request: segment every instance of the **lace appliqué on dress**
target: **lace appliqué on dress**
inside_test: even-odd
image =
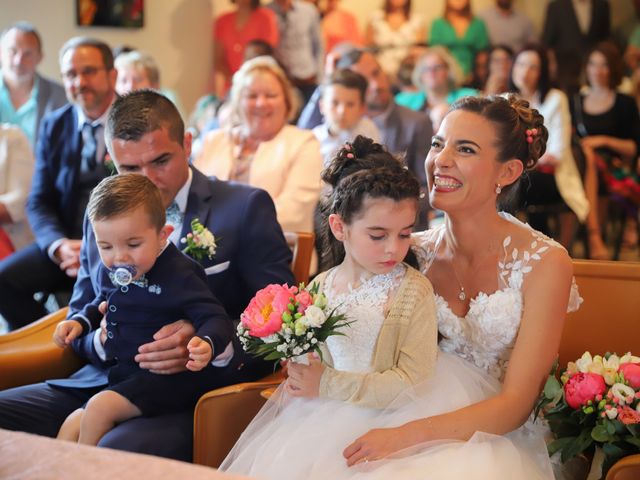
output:
[[[347,318],[357,320],[343,331],[344,335],[330,337],[326,343],[332,358],[334,366],[337,370],[360,372],[371,372],[372,357],[376,342],[385,317],[385,307],[388,302],[390,293],[400,285],[406,273],[406,266],[400,264],[387,274],[376,275],[363,282],[360,286],[345,293],[335,293],[333,286],[336,269],[332,270],[327,276],[324,283],[324,292],[328,299],[328,310],[336,309],[337,313],[345,314]]]
[[[562,248],[559,244],[511,216],[502,214],[503,218],[528,230],[531,234],[531,242],[525,245],[513,245],[511,236],[505,238],[502,245],[504,253],[502,260],[497,264],[499,289],[490,294],[481,292],[470,301],[468,313],[462,318],[453,313],[445,299],[436,294],[436,301],[439,331],[444,337],[439,343],[440,350],[458,355],[486,371],[495,378],[502,380],[518,333],[523,307],[522,288],[526,275],[534,269],[536,264],[551,248]],[[444,235],[444,225],[431,231],[423,232],[414,236],[414,249],[423,273],[427,271],[434,259]],[[567,311],[576,310],[581,301],[574,281]]]

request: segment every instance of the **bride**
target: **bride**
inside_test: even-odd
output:
[[[553,479],[553,473],[544,442],[544,427],[529,420],[532,409],[556,356],[567,308],[577,308],[580,300],[572,281],[572,263],[563,247],[510,216],[498,212],[495,205],[513,194],[524,171],[532,168],[544,151],[548,134],[540,114],[515,96],[482,98],[466,97],[453,104],[433,141],[426,163],[430,200],[433,207],[445,211],[445,223],[441,227],[415,234],[416,252],[423,271],[434,287],[441,351],[431,378],[405,391],[388,408],[378,412],[363,411],[351,405],[324,411],[321,421],[298,417],[276,436],[259,436],[265,443],[251,445],[274,463],[264,478],[288,478],[289,465],[308,465],[306,478],[425,479],[473,478],[478,479]],[[233,458],[247,445],[242,438],[224,465],[237,465]],[[263,433],[278,429],[278,414],[261,426]],[[345,446],[340,460],[338,452],[326,446],[336,443]],[[309,404],[309,418],[313,418],[314,404]]]

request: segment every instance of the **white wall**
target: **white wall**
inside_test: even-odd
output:
[[[152,54],[160,66],[163,86],[176,90],[187,113],[191,110],[196,101],[207,89],[212,61],[212,19],[221,12],[231,8],[230,0],[146,0],[144,26],[140,29],[120,29],[100,27],[80,28],[75,25],[75,0],[0,0],[0,28],[18,20],[27,20],[33,23],[42,34],[46,56],[40,69],[44,74],[59,79],[57,51],[67,39],[76,35],[90,35],[101,39],[113,46],[120,44],[128,44]],[[539,31],[542,27],[547,0],[515,0],[515,7],[530,15]],[[356,13],[363,29],[371,9],[382,5],[382,0],[342,0],[342,7]],[[413,10],[422,15],[428,23],[443,12],[444,0],[413,0]],[[612,7],[612,23],[618,26],[635,20],[630,0],[610,0]],[[476,12],[494,3],[494,0],[472,0],[472,7]]]
[[[144,27],[139,29],[129,29],[98,27],[77,27],[75,19],[75,0],[0,0],[0,28],[18,20],[28,20],[34,24],[43,37],[45,56],[40,70],[46,75],[59,79],[59,70],[57,56],[58,50],[68,38],[77,35],[89,35],[105,41],[110,45],[127,44],[148,52],[155,58],[160,67],[162,85],[177,91],[186,112],[190,111],[198,97],[206,90],[211,66],[212,48],[211,20],[213,16],[213,0],[145,0]]]

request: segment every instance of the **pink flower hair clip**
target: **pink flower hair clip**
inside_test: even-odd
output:
[[[345,143],[344,148],[344,149],[350,153],[345,154],[347,158],[351,159],[355,158],[353,153],[349,152],[351,151],[351,146],[349,143]]]
[[[526,139],[527,143],[531,144],[532,143],[535,136],[537,135],[538,131],[536,128],[531,128],[533,129],[528,129],[525,131]]]

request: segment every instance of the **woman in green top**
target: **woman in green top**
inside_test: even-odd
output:
[[[395,98],[397,103],[413,110],[429,113],[434,107],[451,104],[463,96],[474,95],[478,93],[475,89],[461,87],[463,80],[462,70],[456,61],[445,47],[429,47],[417,62],[412,75],[412,81],[419,91],[413,92],[401,92]]]
[[[441,45],[449,49],[462,68],[465,78],[469,76],[473,66],[473,60],[477,52],[490,46],[487,30],[483,21],[473,15],[469,0],[446,0],[444,13],[443,17],[437,18],[432,22],[428,41],[429,45]]]

